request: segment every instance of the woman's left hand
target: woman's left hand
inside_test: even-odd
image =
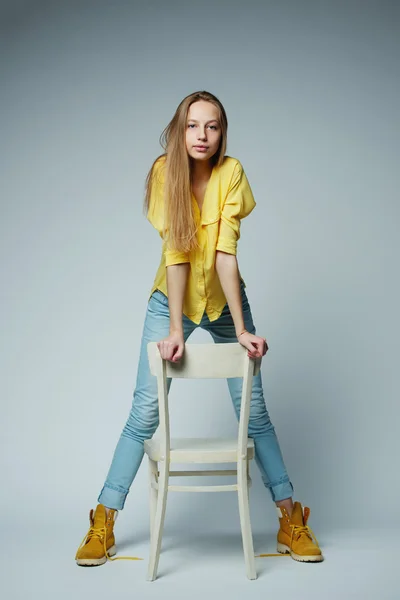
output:
[[[255,335],[248,332],[244,332],[243,334],[239,335],[238,340],[240,344],[249,350],[248,355],[249,357],[254,359],[259,358],[265,355],[268,349],[266,339]]]

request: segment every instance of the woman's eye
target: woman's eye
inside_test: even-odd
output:
[[[216,131],[217,127],[218,126],[212,125],[208,127],[215,129]],[[188,126],[189,128],[194,127],[195,127],[195,124],[188,124]]]

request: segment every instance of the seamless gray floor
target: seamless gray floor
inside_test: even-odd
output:
[[[186,598],[189,592],[192,599],[225,597],[238,598],[260,598],[260,594],[281,600],[302,598],[313,599],[365,599],[394,600],[399,598],[395,567],[395,532],[390,530],[348,530],[319,532],[318,539],[326,560],[318,564],[300,564],[288,557],[256,558],[258,580],[250,581],[246,579],[240,532],[188,530],[168,532],[164,535],[157,581],[146,582],[148,547],[148,528],[133,532],[128,530],[128,519],[120,519],[115,529],[119,555],[133,555],[144,557],[143,561],[117,560],[95,568],[83,568],[76,565],[74,559],[75,552],[84,534],[78,526],[77,522],[60,515],[60,525],[49,528],[39,527],[38,523],[20,529],[14,521],[3,536],[2,552],[2,586],[5,598],[11,600],[49,598],[57,596],[58,600],[94,597],[98,600],[113,598],[157,598],[162,592],[168,598]],[[255,553],[275,552],[276,531],[254,532]]]

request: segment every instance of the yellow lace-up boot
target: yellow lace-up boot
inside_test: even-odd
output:
[[[116,554],[115,538],[113,531],[113,527],[119,511],[113,509],[109,511],[108,518],[106,516],[106,511],[104,505],[98,504],[95,512],[91,509],[89,515],[90,527],[77,551],[75,558],[78,565],[85,566],[97,566],[106,562],[107,558]]]
[[[141,558],[135,557],[122,557],[110,558],[116,554],[115,536],[114,538],[113,527],[118,515],[118,511],[114,509],[110,509],[107,518],[105,508],[103,504],[98,504],[95,513],[92,508],[89,513],[90,527],[81,543],[76,553],[75,559],[77,564],[81,566],[97,566],[103,564],[108,560],[130,559],[131,560],[142,560]]]
[[[303,509],[301,503],[296,501],[294,504],[292,512],[289,518],[287,510],[282,506],[276,508],[280,524],[280,526],[277,536],[277,549],[280,554],[290,554],[293,559],[302,562],[320,562],[324,560],[316,538],[310,527],[306,525],[310,514],[310,508],[306,507]]]

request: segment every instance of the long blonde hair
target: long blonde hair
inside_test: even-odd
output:
[[[155,159],[147,175],[145,185],[144,211],[147,216],[150,205],[151,190],[153,182],[153,173],[154,165],[161,157],[165,157],[165,164],[161,168],[165,168],[164,187],[164,236],[170,249],[180,252],[189,252],[199,246],[196,237],[197,229],[192,205],[191,172],[190,158],[187,152],[185,140],[189,107],[196,101],[203,100],[210,102],[218,108],[221,131],[221,137],[218,150],[211,159],[212,166],[220,166],[224,159],[227,143],[227,130],[228,124],[225,110],[221,102],[212,94],[206,91],[197,91],[184,98],[178,106],[172,119],[163,131],[160,137],[160,144],[166,151]]]

